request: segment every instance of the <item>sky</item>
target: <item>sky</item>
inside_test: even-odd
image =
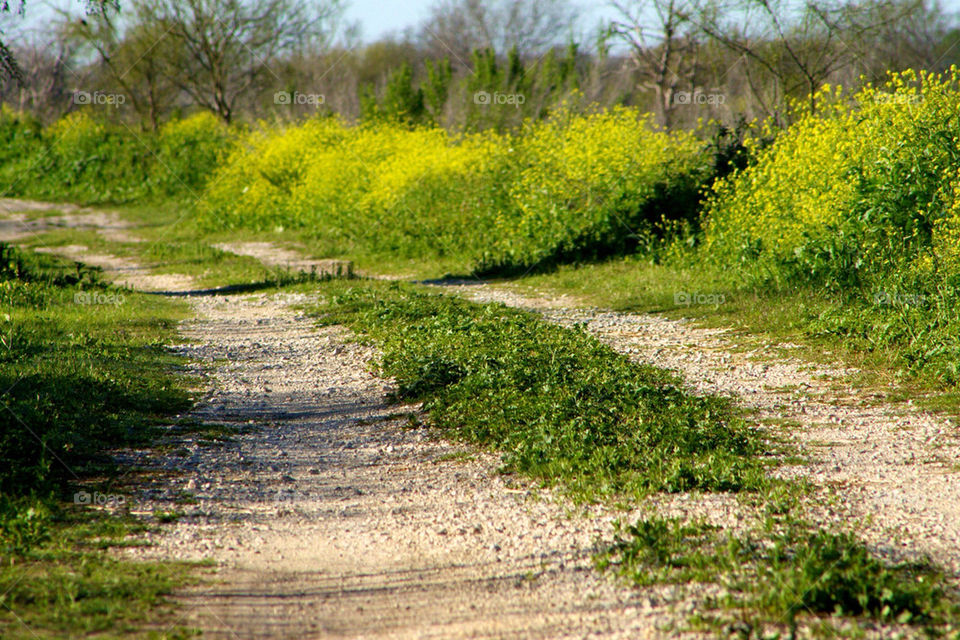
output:
[[[404,28],[417,25],[428,15],[430,8],[439,0],[348,0],[349,4],[346,15],[348,21],[361,23],[361,37],[366,41],[372,41],[392,32],[402,32]],[[582,0],[573,3],[580,8],[582,16],[578,26],[580,31],[589,31],[603,18],[613,16],[612,12],[604,0]]]
[[[345,18],[351,22],[359,22],[361,26],[361,36],[366,41],[372,41],[393,31],[400,32],[406,27],[418,24],[428,13],[430,7],[434,4],[435,0],[352,0],[349,4]]]
[[[391,33],[400,33],[406,28],[418,25],[438,0],[346,0],[347,7],[345,15],[346,22],[359,24],[361,39],[366,42],[371,42]],[[83,10],[82,0],[28,0],[26,18],[22,21],[15,17],[7,15],[0,19],[0,28],[9,33],[16,33],[17,27],[29,29],[46,26],[56,13],[52,7],[68,8],[76,13]],[[581,9],[581,18],[576,30],[581,34],[589,33],[603,20],[608,20],[615,15],[605,0],[574,0],[575,5]],[[960,12],[960,0],[941,0],[943,7],[949,12]]]

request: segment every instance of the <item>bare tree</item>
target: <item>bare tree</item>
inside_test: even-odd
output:
[[[797,3],[786,0],[722,0],[702,3],[696,15],[697,24],[704,34],[753,63],[762,76],[759,80],[747,69],[748,79],[755,98],[765,105],[769,115],[778,116],[781,98],[792,96],[805,98],[810,109],[816,111],[816,91],[835,74],[843,69],[858,66],[864,71],[862,53],[853,43],[867,41],[871,35],[879,33],[885,25],[894,24],[908,13],[913,5],[895,0],[806,0]],[[776,93],[774,99],[765,99],[763,94],[772,88]],[[877,10],[882,3],[886,6],[884,11]]]
[[[4,36],[5,31],[4,24],[0,23],[0,88],[9,84],[11,80],[18,81],[22,81],[23,78],[21,70],[14,53],[6,43]],[[24,11],[24,4],[23,0],[11,7],[9,0],[0,0],[0,19],[7,17],[12,13],[22,16]],[[5,18],[3,22],[7,22]]]
[[[151,32],[160,34],[157,39],[170,39],[174,56],[165,60],[167,76],[198,105],[211,111],[228,123],[233,119],[240,100],[252,91],[276,84],[280,79],[270,67],[277,59],[313,47],[330,39],[344,6],[340,0],[134,0],[143,23],[150,26]]]
[[[873,2],[851,7],[852,14],[844,21],[859,27],[855,33],[847,33],[844,37],[848,44],[858,52],[858,71],[874,81],[881,80],[888,71],[910,68],[942,71],[957,61],[960,51],[957,47],[956,16],[949,16],[939,2],[924,0],[892,0],[885,2]],[[855,82],[856,76],[843,79],[848,83]]]
[[[680,86],[690,85],[692,89],[699,44],[695,36],[696,30],[691,18],[693,6],[685,0],[643,0],[631,1],[615,0],[609,4],[618,12],[618,18],[611,22],[609,33],[629,45],[633,64],[640,75],[642,87],[654,91],[657,110],[662,125],[670,128],[674,123],[674,113],[679,104],[675,99]]]
[[[26,11],[26,0],[20,0],[12,3],[8,0],[0,0],[0,89],[12,82],[22,83],[24,79],[17,57],[5,40],[5,33],[11,14],[14,14],[15,19],[22,19]],[[108,10],[109,8],[118,9],[120,0],[80,0],[89,15]]]
[[[86,74],[86,69],[75,70],[78,48],[76,43],[59,32],[30,33],[22,32],[17,34],[18,45],[12,52],[16,59],[20,74],[19,81],[0,86],[0,101],[13,105],[20,111],[30,111],[45,123],[54,120],[70,108],[71,87],[76,83],[79,74]]]
[[[144,11],[143,5],[134,4],[129,18],[120,24],[114,12],[104,11],[80,19],[68,13],[61,14],[64,20],[63,31],[73,40],[95,52],[100,81],[123,93],[128,102],[143,122],[148,122],[153,129],[158,128],[163,117],[171,110],[179,92],[178,84],[170,73],[170,62],[180,55],[173,48],[173,39],[166,37],[173,25],[154,22]]]
[[[427,20],[421,25],[419,37],[432,57],[439,58],[450,56],[454,64],[466,65],[472,50],[489,48],[502,53],[516,46],[521,52],[542,51],[560,43],[570,35],[578,15],[576,8],[567,0],[442,0],[433,7]]]

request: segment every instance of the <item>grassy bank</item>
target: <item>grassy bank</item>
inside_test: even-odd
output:
[[[113,287],[102,282],[96,272],[71,262],[1,246],[0,251],[0,321],[2,325],[0,368],[2,412],[0,416],[0,607],[0,635],[7,637],[80,636],[131,637],[142,627],[172,624],[163,595],[187,578],[186,566],[118,561],[108,553],[110,547],[129,544],[144,525],[124,515],[129,505],[108,452],[116,447],[150,444],[160,426],[191,405],[188,381],[175,370],[180,361],[165,349],[185,308],[166,300]],[[170,628],[158,634],[176,638],[183,630]]]

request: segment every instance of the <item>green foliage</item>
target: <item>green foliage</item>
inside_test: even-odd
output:
[[[228,153],[233,142],[233,136],[212,113],[202,112],[188,118],[170,121],[163,125],[152,143],[154,150],[149,177],[151,194],[170,197],[181,195],[194,198],[200,197],[205,184],[218,165],[219,160]]]
[[[9,556],[24,556],[32,550],[50,539],[52,519],[49,507],[42,502],[33,500],[12,500],[4,495],[0,495],[0,557]]]
[[[794,629],[801,618],[815,616],[862,617],[889,623],[922,625],[929,629],[957,622],[956,593],[950,594],[944,576],[925,564],[886,565],[870,553],[866,546],[849,533],[831,533],[791,519],[774,530],[734,535],[700,524],[686,524],[677,519],[650,517],[628,526],[618,525],[614,542],[595,558],[598,565],[638,585],[668,582],[723,582],[730,593],[717,604],[741,611],[753,610],[755,624],[787,625]]]
[[[429,113],[426,109],[424,88],[414,88],[412,67],[408,63],[404,63],[392,71],[389,77],[381,99],[377,100],[374,90],[368,88],[362,95],[362,114],[364,119],[370,121],[384,120],[408,125],[423,124],[429,120]],[[436,100],[440,96],[434,92],[431,96]],[[438,81],[440,76],[434,76],[431,80]],[[434,90],[439,89],[434,85]]]
[[[938,614],[945,594],[943,579],[928,567],[912,565],[888,567],[874,557],[862,543],[848,533],[832,533],[820,530],[796,535],[784,534],[775,538],[773,547],[764,552],[759,567],[761,582],[766,586],[759,596],[760,605],[780,615],[794,616],[804,612],[853,616],[864,615],[880,620],[904,623],[930,621]]]
[[[62,490],[65,482],[91,471],[106,461],[103,451],[126,442],[138,442],[147,437],[142,425],[188,405],[185,391],[173,382],[172,357],[164,350],[162,338],[173,330],[169,312],[161,312],[162,302],[103,285],[95,273],[69,262],[37,254],[24,254],[0,245],[0,383],[3,411],[0,417],[0,491],[7,495],[45,494]]]
[[[129,544],[128,536],[142,532],[144,527],[130,520],[99,513],[64,511],[38,500],[0,498],[0,634],[5,638],[85,637],[112,638],[184,638],[191,632],[178,626],[167,597],[174,587],[188,580],[189,566],[183,563],[158,563],[117,559],[108,548]],[[144,627],[165,628],[163,633],[141,631]]]
[[[427,79],[423,86],[425,104],[433,115],[434,121],[440,122],[443,110],[448,98],[452,75],[452,70],[449,58],[445,58],[436,63],[429,59],[425,62]]]
[[[29,114],[12,111],[5,103],[0,108],[0,175],[5,183],[11,179],[7,177],[9,164],[28,156],[39,142],[42,135],[42,125],[35,117]]]
[[[755,488],[763,479],[762,442],[736,415],[728,402],[717,398],[693,396],[682,390],[677,379],[663,370],[632,363],[583,331],[560,328],[530,314],[495,305],[477,305],[455,298],[425,293],[411,287],[330,283],[327,287],[328,303],[318,310],[327,322],[343,323],[373,338],[383,352],[382,371],[397,380],[399,401],[422,401],[433,423],[443,434],[503,451],[506,468],[565,485],[586,495],[625,492],[708,490],[729,491]]]
[[[188,408],[187,391],[172,369],[175,361],[164,347],[173,333],[176,316],[167,302],[104,285],[96,271],[46,255],[23,252],[0,244],[0,529],[0,636],[7,638],[60,637],[144,637],[138,630],[148,622],[177,622],[163,618],[171,609],[164,596],[185,579],[187,567],[176,563],[161,564],[118,560],[105,550],[137,530],[137,526],[96,510],[64,511],[56,499],[70,496],[70,484],[113,468],[108,451],[122,445],[145,443],[153,433],[149,426]],[[185,631],[173,625],[159,637],[183,637]]]
[[[74,112],[43,130],[28,118],[5,109],[0,114],[0,135],[5,143],[0,155],[0,188],[9,196],[25,196],[60,200],[67,199],[86,203],[101,202],[119,203],[148,198],[198,195],[221,155],[229,150],[232,138],[228,130],[209,114],[201,114],[182,120],[169,122],[158,132],[137,132],[124,125],[106,124],[94,120],[83,112]]]
[[[684,524],[675,519],[648,518],[626,526],[619,521],[615,523],[616,534],[613,543],[602,553],[595,557],[596,566],[602,571],[615,570],[617,574],[628,579],[637,586],[645,586],[665,582],[681,583],[699,579],[703,580],[712,567],[711,559],[701,548],[713,529],[700,523]]]

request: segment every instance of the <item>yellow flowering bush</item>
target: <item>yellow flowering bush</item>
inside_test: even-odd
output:
[[[212,210],[201,219],[209,225],[266,229],[281,228],[305,228],[338,250],[384,251],[397,255],[416,255],[426,249],[435,254],[458,253],[476,241],[489,201],[477,192],[491,189],[497,183],[489,177],[508,155],[498,136],[492,133],[456,139],[441,129],[412,129],[390,124],[350,127],[336,119],[321,119],[284,129],[264,127],[241,143],[211,180],[206,196]]]
[[[653,130],[648,118],[626,108],[584,116],[562,112],[550,122],[528,124],[520,134],[502,135],[491,132],[457,136],[437,128],[413,128],[387,123],[351,127],[336,119],[321,119],[284,129],[263,126],[241,143],[212,179],[206,195],[210,208],[200,219],[211,227],[304,228],[315,234],[319,245],[340,253],[355,251],[404,256],[462,257],[462,264],[491,268],[521,268],[572,257],[591,256],[631,242],[664,212],[651,210],[655,201],[696,192],[709,164],[698,141],[690,134],[669,134]]]
[[[742,281],[778,286],[810,285],[830,293],[831,306],[812,319],[814,330],[839,335],[851,344],[893,352],[907,370],[930,375],[947,384],[960,383],[960,171],[960,70],[953,68],[942,74],[902,72],[879,86],[868,86],[851,97],[827,86],[820,97],[828,106],[819,113],[804,116],[769,147],[759,152],[752,166],[715,183],[706,204],[703,242],[697,259],[709,260]]]
[[[623,251],[648,233],[664,217],[681,217],[695,211],[695,203],[689,201],[708,174],[711,159],[700,141],[690,132],[667,133],[654,129],[650,116],[623,107],[581,116],[563,112],[551,120],[531,124],[518,142],[524,163],[510,187],[510,196],[516,210],[512,218],[503,218],[498,240],[487,260],[521,266],[593,257]]]
[[[839,89],[823,88],[820,100],[828,106],[821,112],[805,116],[758,155],[754,165],[715,184],[705,210],[705,234],[703,255],[727,265],[741,265],[744,275],[764,281],[802,281],[841,286],[863,284],[876,275],[890,271],[894,262],[902,269],[901,260],[918,261],[935,246],[933,235],[957,194],[946,186],[960,165],[960,123],[955,115],[960,107],[957,69],[942,75],[908,72],[894,75],[882,86],[868,86],[848,98]]]

